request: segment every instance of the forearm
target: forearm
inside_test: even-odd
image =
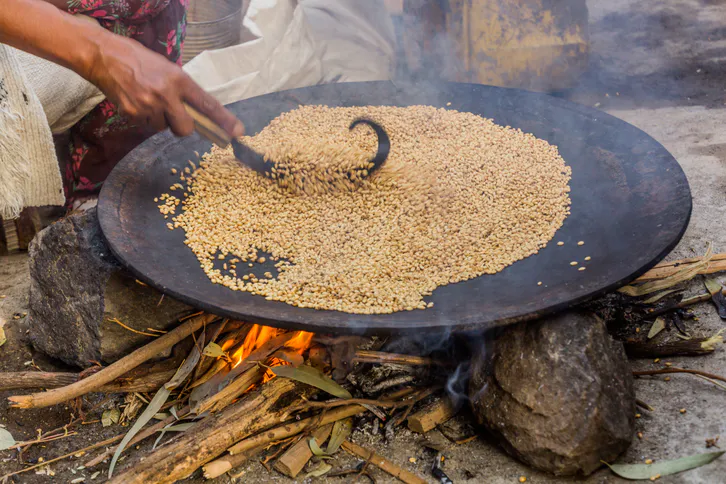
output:
[[[0,8],[0,42],[33,54],[69,68],[85,78],[89,78],[90,72],[104,37],[112,34],[92,23],[78,19],[56,7],[52,1],[36,0],[2,0],[2,8]]]

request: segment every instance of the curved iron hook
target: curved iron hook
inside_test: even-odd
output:
[[[370,175],[381,167],[387,159],[390,151],[390,138],[386,132],[378,123],[366,118],[358,118],[351,123],[348,129],[352,130],[359,125],[364,124],[370,126],[376,134],[378,138],[378,148],[375,156],[371,161],[373,167],[368,170],[368,175]]]

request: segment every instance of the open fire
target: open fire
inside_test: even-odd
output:
[[[232,354],[231,359],[234,363],[231,367],[235,368],[248,358],[254,351],[260,348],[269,341],[283,334],[290,333],[286,331],[258,324],[254,324],[250,329],[243,341]],[[296,331],[293,335],[283,346],[283,348],[265,362],[260,362],[271,368],[277,366],[296,363],[298,364],[302,363],[302,355],[310,346],[313,337],[313,333],[302,331]],[[275,377],[273,372],[268,369],[263,378],[262,383],[266,382]],[[234,340],[229,340],[224,343],[229,347],[234,346]]]

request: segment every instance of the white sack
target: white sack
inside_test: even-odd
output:
[[[271,92],[332,82],[388,80],[395,66],[395,37],[392,23],[383,0],[252,0],[244,22],[245,28],[260,38],[239,45],[213,51],[204,52],[189,62],[184,68],[201,86],[225,104]]]

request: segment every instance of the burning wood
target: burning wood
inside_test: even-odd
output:
[[[329,360],[342,360],[335,347],[313,343],[313,333],[301,331],[287,331],[260,325],[221,320],[211,315],[198,314],[171,331],[115,363],[90,375],[34,373],[0,374],[0,387],[11,388],[34,386],[61,388],[25,396],[11,397],[11,401],[24,408],[48,406],[92,392],[115,391],[159,391],[144,412],[149,415],[158,408],[169,408],[174,415],[143,427],[144,413],[133,424],[137,428],[122,441],[121,447],[107,449],[84,463],[89,468],[96,466],[116,453],[114,459],[133,446],[182,420],[201,417],[192,427],[149,455],[137,459],[109,481],[113,483],[172,482],[187,477],[203,465],[206,478],[217,477],[272,447],[278,448],[267,460],[275,458],[274,469],[291,477],[298,476],[314,454],[309,442],[312,435],[320,448],[334,429],[326,450],[334,453],[350,432],[350,418],[368,412],[398,425],[418,401],[432,394],[435,389],[406,387],[380,399],[357,399],[327,376],[322,370],[330,370]],[[349,362],[426,367],[440,363],[425,357],[355,349],[353,342],[360,339],[350,339],[344,358]],[[386,469],[406,482],[422,482],[419,477],[405,472],[399,473],[395,465],[387,461]],[[155,355],[174,346],[174,356],[161,362],[145,363]],[[338,399],[309,400],[314,395],[323,396],[325,391]],[[120,435],[103,443],[108,445],[123,439]],[[165,405],[166,398],[173,400]]]

